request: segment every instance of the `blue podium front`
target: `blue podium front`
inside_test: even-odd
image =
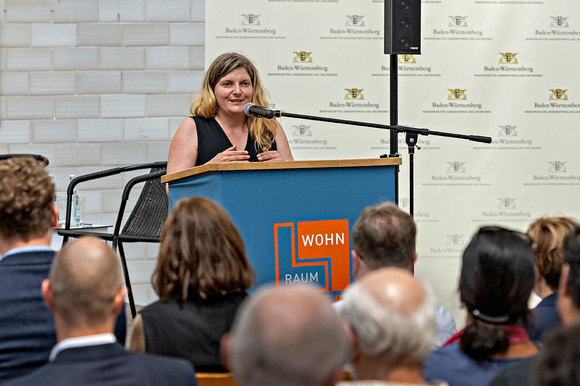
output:
[[[255,287],[265,284],[302,283],[312,283],[328,293],[332,300],[339,299],[342,292],[351,282],[350,232],[353,226],[364,208],[385,201],[395,201],[395,180],[396,166],[401,164],[401,158],[380,159],[283,162],[203,165],[162,177],[162,182],[169,183],[169,211],[180,198],[195,196],[205,197],[218,203],[226,209],[243,238],[249,260],[255,270],[257,282]]]

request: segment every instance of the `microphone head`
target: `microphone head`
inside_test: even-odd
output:
[[[250,102],[249,102],[245,105],[244,110],[244,112],[246,116],[253,116],[249,110],[252,106],[254,106],[256,105]]]

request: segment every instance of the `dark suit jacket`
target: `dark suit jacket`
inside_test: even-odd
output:
[[[100,345],[65,349],[59,353],[53,361],[22,378],[15,379],[4,386],[48,385],[57,385],[62,386],[71,385],[156,385],[198,385],[193,367],[189,362],[181,359],[161,357],[151,355],[134,353],[125,349],[120,344],[104,344]]]
[[[47,278],[55,253],[50,250],[18,252],[4,258],[0,263],[0,384],[4,381],[24,375],[41,366],[47,362],[51,349],[56,343],[56,338],[53,313],[44,303],[41,293],[41,282]],[[120,342],[124,342],[126,331],[126,318],[123,311],[116,320],[115,335]]]
[[[532,315],[529,319],[526,329],[531,339],[537,342],[542,342],[545,336],[545,334],[561,324],[561,320],[557,308],[557,304],[558,292],[555,292],[542,300],[532,311]]]
[[[51,349],[56,343],[56,337],[52,311],[45,306],[41,294],[41,283],[47,277],[54,255],[54,251],[30,251],[7,256],[0,263],[0,384],[4,380],[23,375],[45,364],[47,360]]]

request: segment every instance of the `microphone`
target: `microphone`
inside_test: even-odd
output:
[[[245,105],[244,110],[245,115],[252,117],[264,118],[271,119],[277,116],[280,116],[280,112],[277,110],[269,110],[264,107],[250,102]]]

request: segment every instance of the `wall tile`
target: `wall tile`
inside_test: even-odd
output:
[[[165,93],[166,89],[166,71],[123,71],[123,92],[126,93],[152,94],[153,93]]]
[[[75,144],[57,144],[57,147],[55,164],[59,166],[85,166],[101,164],[101,144],[95,143],[96,144],[77,143]]]
[[[12,96],[6,97],[6,117],[9,119],[32,119],[53,118],[53,103],[51,97],[45,96]]]
[[[26,144],[30,142],[30,120],[18,120],[14,121],[8,120],[0,120],[0,138],[2,138],[0,141],[4,144],[9,144],[26,143]]]
[[[75,86],[75,73],[67,71],[51,72],[39,71],[39,72],[30,72],[30,85],[29,90],[31,95],[59,95],[68,94],[66,95],[74,94]]]
[[[6,51],[6,70],[27,71],[50,70],[52,69],[52,50],[47,48],[8,48]]]
[[[96,48],[78,47],[80,48],[57,48],[53,50],[53,62],[55,70],[94,70],[98,69],[98,49]]]
[[[145,68],[153,70],[156,69],[162,70],[181,69],[190,69],[189,51],[189,47],[146,47],[145,52],[146,64]]]
[[[90,23],[86,24],[79,24],[78,29],[78,46],[121,46],[123,39],[123,26],[119,24],[113,24],[109,23],[105,24],[97,24]]]
[[[30,45],[31,38],[30,37],[31,32],[31,28],[30,24],[2,23],[4,24],[0,24],[0,46],[7,47],[25,47]]]
[[[144,0],[99,0],[99,21],[104,22],[135,22],[144,21]]]
[[[200,70],[172,70],[168,72],[168,84],[167,93],[186,93],[199,92],[203,79],[205,75],[205,72]]]
[[[190,20],[190,0],[145,0],[145,17],[146,21],[186,21]]]
[[[145,49],[141,47],[100,47],[101,67],[102,69],[121,70],[142,70],[145,66],[145,54],[144,56]]]
[[[124,27],[124,45],[129,46],[156,46],[169,44],[169,25],[165,23],[149,24],[129,24]]]
[[[78,94],[116,94],[121,92],[121,71],[81,71],[76,74],[77,84],[76,89]]]
[[[52,0],[5,0],[4,22],[50,22],[52,17]]]
[[[28,94],[28,72],[16,72],[11,71],[7,72],[0,72],[0,95],[23,95]]]
[[[37,143],[64,143],[68,142],[73,143],[77,141],[77,124],[76,120],[66,120],[61,119],[57,120],[36,120],[32,121],[33,141]]]
[[[103,95],[101,98],[101,116],[106,118],[127,117],[141,117],[145,116],[145,95]]]
[[[168,140],[168,118],[137,118],[135,119],[125,119],[124,124],[124,129],[125,141],[139,141],[162,140]]]
[[[203,46],[205,43],[205,23],[174,23],[170,25],[170,45],[175,46]]]
[[[120,165],[137,164],[146,162],[146,144],[142,143],[103,143],[103,165]]]
[[[123,141],[123,119],[78,119],[78,142],[102,142]]]
[[[98,0],[59,0],[53,3],[53,22],[67,22],[72,23],[93,22],[98,20]]]
[[[61,97],[55,97],[55,113],[57,118],[95,118],[99,116],[99,96],[63,96]]]
[[[192,94],[159,94],[157,95],[147,95],[147,116],[156,117],[179,116],[187,116],[192,99]]]
[[[76,24],[50,24],[45,23],[41,24],[32,24],[31,29],[31,43],[32,47],[59,47],[76,46],[77,40],[76,28],[77,28]]]

